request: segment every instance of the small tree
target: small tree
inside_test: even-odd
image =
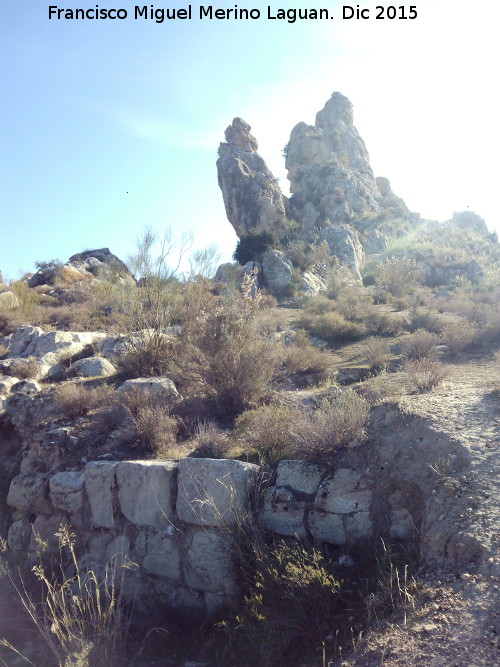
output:
[[[233,258],[243,266],[249,261],[259,261],[266,250],[280,247],[280,243],[274,232],[266,231],[259,233],[251,233],[241,237],[233,254]]]

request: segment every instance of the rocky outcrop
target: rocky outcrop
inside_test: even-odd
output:
[[[331,254],[338,259],[340,264],[349,269],[356,281],[361,284],[362,280],[360,271],[363,261],[363,249],[355,233],[351,229],[328,226],[321,230],[319,237],[320,242],[326,241]]]
[[[52,285],[55,279],[60,276],[68,284],[82,280],[91,280],[105,272],[109,272],[123,279],[133,281],[132,275],[125,264],[107,248],[90,250],[72,255],[66,263],[50,262],[28,277],[27,282],[29,287],[35,287],[41,285]]]
[[[292,196],[290,202],[291,216],[302,224],[304,232],[310,232],[313,225],[329,220],[333,223],[349,222],[368,213],[378,213],[381,209],[382,198],[369,163],[369,156],[364,143],[353,124],[353,110],[350,101],[336,91],[317,116],[314,126],[301,122],[292,131],[287,148],[286,163]]]
[[[279,237],[286,219],[284,198],[278,183],[257,151],[258,146],[257,141],[250,133],[251,126],[240,118],[235,118],[225,132],[226,142],[221,143],[218,152],[220,157],[217,161],[218,180],[223,196],[227,216],[239,238],[252,232],[257,233],[267,230],[275,231]]]

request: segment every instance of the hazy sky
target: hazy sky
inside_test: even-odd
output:
[[[228,259],[237,240],[225,214],[215,168],[218,145],[234,115],[250,123],[261,153],[287,192],[282,150],[294,125],[301,120],[311,123],[335,89],[348,96],[354,105],[356,125],[367,146],[375,174],[389,177],[394,191],[423,216],[444,220],[467,207],[483,216],[491,229],[500,229],[498,209],[499,109],[498,68],[500,49],[497,33],[500,20],[499,5],[491,0],[412,0],[419,16],[414,20],[342,20],[342,3],[280,0],[270,5],[272,14],[281,7],[328,8],[333,20],[288,22],[267,19],[267,3],[249,0],[237,6],[262,10],[260,21],[197,19],[199,3],[194,4],[192,21],[133,20],[134,6],[129,0],[106,0],[99,8],[127,8],[127,20],[48,20],[48,6],[53,0],[2,0],[0,6],[1,120],[0,269],[12,279],[33,268],[34,260],[62,259],[86,248],[108,247],[123,259],[134,249],[136,237],[145,225],[193,232],[198,247],[216,241]],[[96,0],[73,0],[58,7],[95,8]],[[154,8],[183,8],[188,4],[160,2]],[[375,5],[390,5],[380,1],[360,3],[375,15]],[[221,2],[213,7],[235,7],[234,3]]]

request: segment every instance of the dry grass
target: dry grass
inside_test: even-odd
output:
[[[367,333],[364,325],[359,323],[346,320],[340,313],[334,312],[326,312],[320,315],[314,315],[311,313],[303,313],[298,319],[297,325],[308,331],[312,335],[317,337],[325,341],[330,344],[338,344],[338,343],[358,340],[364,337]]]
[[[227,454],[232,444],[232,440],[228,432],[223,430],[213,422],[209,421],[201,421],[195,428],[191,444],[194,450],[193,455],[198,457],[209,458],[224,458]]]
[[[74,382],[69,382],[56,387],[54,394],[54,402],[66,418],[73,419],[82,416],[95,409],[111,404],[114,391],[112,386],[104,384],[94,388],[86,388],[83,384]]]
[[[85,570],[76,552],[75,536],[64,524],[56,535],[59,540],[61,555],[58,575],[48,572],[42,561],[42,555],[46,544],[37,538],[40,560],[32,570],[44,589],[41,603],[35,602],[23,581],[19,584],[10,578],[22,604],[52,653],[57,664],[62,666],[77,665],[81,666],[108,667],[124,664],[130,658],[126,654],[126,645],[130,623],[130,616],[127,612],[124,598],[122,594],[123,582],[127,573],[134,565],[120,554],[108,562],[103,573],[98,574],[92,570]],[[0,644],[10,649],[28,663],[33,664],[6,640],[0,640]],[[69,555],[69,568],[65,567],[65,554]],[[69,570],[72,575],[64,575]]]
[[[152,405],[141,408],[138,412],[133,421],[133,425],[136,437],[132,445],[140,454],[149,457],[151,456],[161,458],[179,458],[179,451],[177,447],[177,436],[179,429],[179,424],[178,419],[170,415],[163,409],[157,405]]]
[[[330,351],[320,349],[316,346],[312,345],[305,334],[298,333],[294,340],[294,344],[284,348],[283,355],[283,366],[286,376],[290,376],[300,384],[302,378],[306,378],[305,385],[311,382],[318,384],[333,379],[336,373],[336,360]]]
[[[298,413],[297,409],[272,404],[255,409],[246,411],[238,417],[235,423],[235,434],[237,439],[242,440],[245,444],[258,453],[262,462],[273,463],[291,454],[294,448],[294,438],[293,425]]]

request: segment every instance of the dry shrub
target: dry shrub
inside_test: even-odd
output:
[[[348,320],[360,322],[364,320],[367,311],[373,304],[373,299],[360,288],[352,287],[347,287],[342,290],[338,297],[336,310]]]
[[[438,315],[430,311],[424,311],[416,309],[411,316],[407,327],[409,331],[413,332],[419,329],[424,329],[430,332],[438,334],[440,333],[443,327],[444,319]]]
[[[66,418],[73,419],[82,416],[95,409],[111,404],[114,391],[113,387],[105,384],[92,388],[86,388],[82,383],[70,382],[57,387],[54,392],[54,402]]]
[[[442,382],[449,377],[449,370],[445,365],[438,361],[428,357],[424,357],[413,360],[408,360],[403,364],[403,369],[413,388],[418,392],[423,392],[428,391],[437,386]]]
[[[328,312],[317,316],[307,313],[302,314],[298,321],[298,325],[305,329],[313,335],[325,341],[330,344],[358,340],[362,338],[366,335],[366,329],[364,325],[359,323],[347,321],[341,314],[334,312]]]
[[[390,359],[389,347],[386,341],[379,337],[369,337],[364,342],[363,346],[366,359],[371,371],[381,371],[386,367]]]
[[[469,322],[463,322],[463,321],[449,324],[443,328],[442,335],[451,354],[455,355],[461,353],[477,341],[477,328]]]
[[[178,455],[177,446],[177,436],[179,429],[179,422],[160,406],[156,405],[152,405],[141,408],[138,412],[133,421],[136,439],[132,446],[142,454],[140,455],[160,457],[165,458]]]
[[[402,295],[408,287],[416,281],[421,276],[421,269],[414,260],[404,257],[392,257],[378,264],[376,268],[376,274],[377,284],[389,291],[391,295],[398,297]]]
[[[228,433],[220,428],[214,422],[208,421],[199,422],[195,429],[193,436],[192,443],[194,450],[192,455],[205,458],[222,458],[227,454],[232,442]]]
[[[316,461],[329,460],[336,450],[364,439],[365,435],[365,427],[369,412],[369,405],[362,397],[351,391],[347,390],[338,392],[335,396],[323,399],[316,411],[297,411],[297,417],[292,426],[295,449],[294,455],[300,458]]]
[[[311,344],[306,335],[302,333],[298,333],[292,346],[285,347],[284,351],[283,366],[287,375],[291,376],[300,383],[301,378],[305,378],[310,379],[315,383],[321,383],[333,378],[336,371],[336,362],[335,358],[330,351],[321,349]]]
[[[434,356],[436,346],[439,342],[439,338],[436,334],[429,332],[424,329],[418,329],[403,342],[403,356],[408,359],[412,360],[416,360]]]
[[[235,421],[235,433],[237,438],[242,440],[252,449],[258,452],[262,462],[273,463],[291,454],[293,450],[293,424],[299,410],[272,404],[247,411],[240,415]]]
[[[19,379],[33,379],[37,377],[38,371],[38,365],[36,359],[33,357],[27,357],[26,359],[22,359],[11,365],[8,370],[8,375],[15,377]]]
[[[328,312],[332,312],[336,310],[336,302],[324,295],[320,294],[320,295],[308,297],[304,305],[304,311],[313,315],[321,315]]]
[[[399,316],[394,316],[387,313],[380,312],[374,308],[368,308],[364,315],[363,322],[366,327],[368,332],[375,335],[384,336],[395,336],[402,332],[404,324],[404,319]]]
[[[129,343],[126,353],[117,358],[116,364],[120,371],[128,378],[147,377],[154,377],[168,375],[172,370],[172,358],[175,342],[160,331],[157,332],[146,330],[141,336],[135,337],[133,342]]]
[[[399,375],[382,373],[381,375],[369,379],[356,387],[356,392],[366,400],[370,406],[374,406],[384,402],[390,399],[395,400],[399,400],[404,392],[404,388]]]

